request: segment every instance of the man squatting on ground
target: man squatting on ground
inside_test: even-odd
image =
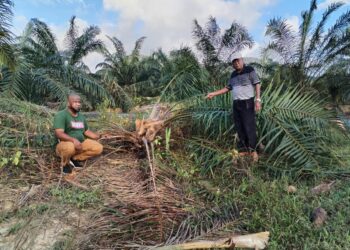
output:
[[[255,111],[261,111],[260,86],[260,81],[253,67],[244,65],[243,59],[241,54],[237,53],[233,55],[232,65],[234,69],[229,80],[228,85],[224,88],[208,94],[206,98],[210,99],[218,95],[224,94],[232,90],[233,102],[233,120],[238,136],[238,149],[241,155],[251,154],[254,161],[258,161],[258,155],[256,151],[257,145]],[[254,88],[256,97],[254,102]]]
[[[101,136],[89,130],[86,118],[79,112],[81,108],[81,99],[79,95],[75,94],[69,94],[67,102],[67,108],[57,113],[54,118],[54,128],[56,137],[60,141],[56,147],[56,153],[61,159],[61,165],[64,173],[71,173],[73,167],[79,168],[83,166],[79,162],[94,156],[100,155],[102,153],[103,147],[100,143],[96,141]]]

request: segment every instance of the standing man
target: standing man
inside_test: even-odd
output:
[[[253,67],[244,65],[242,54],[236,53],[233,56],[232,65],[234,69],[231,75],[231,77],[226,87],[217,91],[209,93],[206,97],[209,99],[222,94],[232,91],[233,101],[233,118],[235,127],[239,137],[238,148],[241,155],[249,154],[253,157],[253,161],[258,161],[258,155],[256,151],[257,143],[255,111],[261,111],[260,86],[260,81]],[[255,93],[255,101],[254,98],[254,91]]]
[[[79,112],[81,108],[81,99],[79,95],[75,94],[70,94],[68,97],[67,108],[57,113],[54,118],[54,124],[55,134],[57,138],[60,141],[56,147],[56,153],[61,159],[61,165],[64,173],[72,173],[72,167],[81,168],[82,166],[79,161],[83,161],[91,157],[99,155],[102,153],[103,147],[100,143],[96,141],[101,136],[89,130],[85,117]]]

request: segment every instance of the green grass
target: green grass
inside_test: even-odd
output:
[[[251,233],[263,231],[270,231],[270,236],[269,249],[350,249],[350,219],[348,215],[350,206],[350,184],[346,181],[339,181],[331,192],[317,196],[311,196],[309,193],[309,188],[307,183],[297,183],[298,191],[294,194],[287,194],[286,189],[289,183],[287,178],[283,178],[271,181],[254,178],[253,180],[243,179],[241,184],[224,195],[223,200],[231,200],[239,204],[241,211],[239,222],[239,229],[247,233]],[[322,207],[328,212],[328,218],[323,227],[319,228],[314,227],[310,220],[310,215],[315,207]]]
[[[254,166],[244,164],[240,166],[248,171],[241,173],[231,166],[221,165],[213,175],[203,175],[198,172],[189,178],[183,187],[188,195],[204,201],[208,207],[217,205],[223,207],[226,203],[236,204],[240,210],[240,216],[233,226],[229,226],[227,230],[244,234],[266,231],[270,232],[269,249],[350,249],[350,183],[346,178],[330,179],[322,179],[318,177],[306,179],[294,179],[290,176],[277,177],[269,175],[266,167],[263,163]],[[328,217],[324,225],[317,229],[310,220],[311,213],[316,207],[321,207],[327,211]],[[189,173],[193,167],[193,163],[187,159],[186,164],[181,161],[185,160],[179,156],[175,158],[178,164],[168,165],[176,170],[179,178],[184,180],[183,173]],[[322,182],[328,182],[332,180],[337,180],[330,192],[315,196],[310,195],[310,189]],[[289,184],[297,187],[297,193],[289,194],[286,190]],[[345,171],[350,167],[344,166]],[[346,149],[342,154],[347,153]]]
[[[20,223],[17,223],[10,227],[9,231],[8,232],[9,235],[14,234],[16,234],[22,227],[23,226],[22,223],[18,222]]]
[[[66,188],[62,187],[60,188],[54,188],[50,190],[50,194],[57,199],[60,203],[65,204],[69,204],[77,207],[78,208],[94,207],[101,203],[101,195],[100,190],[96,189],[89,191],[85,191],[78,188]]]

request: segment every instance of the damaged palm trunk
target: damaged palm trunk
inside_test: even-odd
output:
[[[237,236],[235,235],[231,237],[217,240],[213,241],[201,241],[179,244],[177,245],[165,246],[154,249],[161,250],[177,250],[196,249],[225,248],[229,249],[236,248],[245,248],[258,250],[266,248],[268,243],[269,236],[269,232],[263,232],[259,233],[246,235],[241,235]]]

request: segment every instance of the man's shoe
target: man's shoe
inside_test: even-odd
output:
[[[70,165],[75,168],[80,169],[84,168],[83,167],[82,163],[79,161],[71,159],[70,161]]]
[[[71,174],[72,172],[72,167],[68,164],[64,166],[63,167],[63,173],[66,174]]]

